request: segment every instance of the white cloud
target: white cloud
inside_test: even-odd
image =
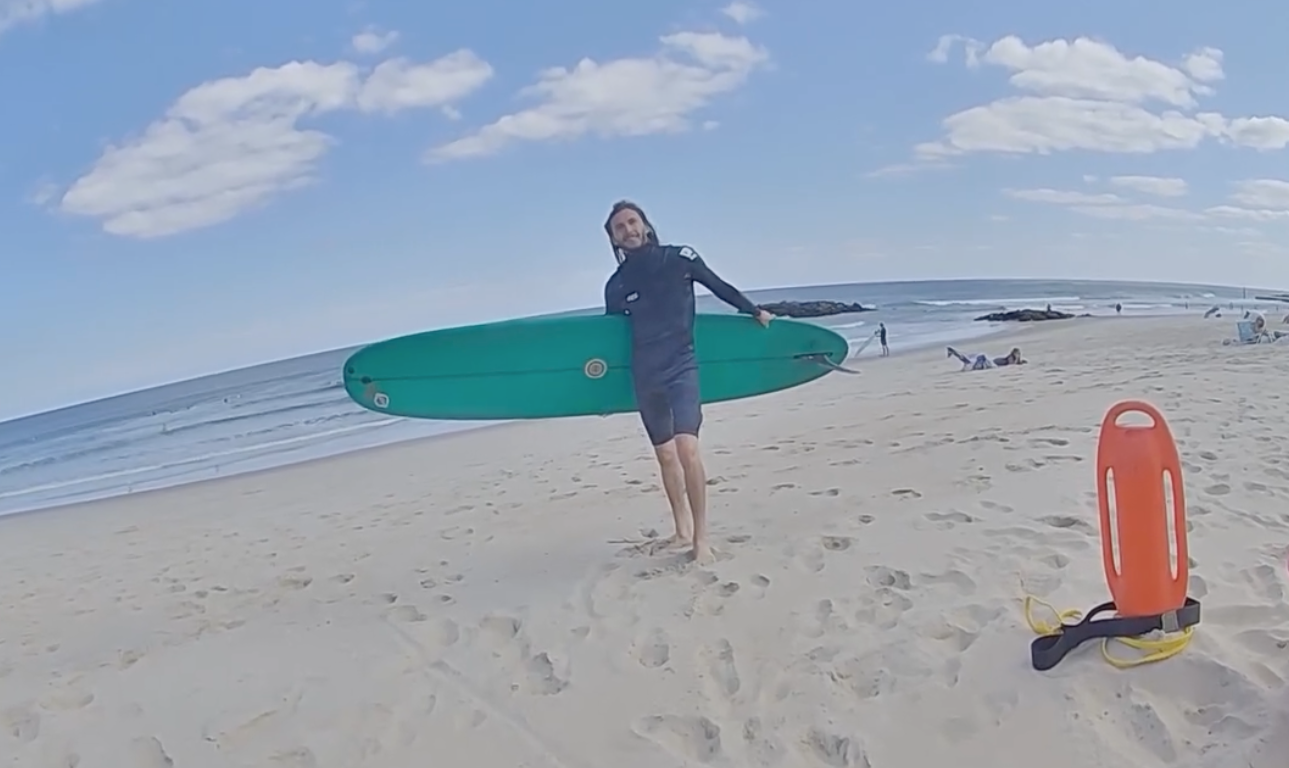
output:
[[[1186,57],[1183,62],[1183,67],[1190,76],[1196,80],[1204,82],[1213,82],[1224,79],[1225,75],[1222,69],[1224,55],[1221,50],[1210,47],[1204,47]]]
[[[357,94],[357,106],[365,112],[382,112],[390,114],[406,109],[439,106],[451,107],[451,103],[481,87],[493,74],[493,68],[470,51],[460,50],[427,64],[417,64],[404,58],[393,59],[381,63],[374,69]]]
[[[1014,35],[995,41],[984,54],[983,62],[1014,71],[1008,81],[1018,89],[1044,95],[1132,103],[1156,101],[1175,107],[1195,107],[1195,94],[1211,95],[1212,90],[1176,68],[1138,56],[1130,59],[1109,44],[1082,38],[1073,41],[1055,40],[1030,47]],[[1219,51],[1215,58],[1211,53],[1191,55],[1208,67],[1206,74],[1211,78],[1215,67],[1217,77],[1221,77],[1221,59]]]
[[[523,90],[522,95],[539,100],[539,105],[505,116],[467,136],[428,151],[425,158],[429,163],[494,154],[515,142],[566,140],[586,135],[611,136],[635,136],[686,131],[691,127],[690,115],[706,107],[715,97],[741,87],[753,70],[769,61],[766,51],[743,37],[731,37],[716,33],[681,32],[661,38],[663,49],[653,57],[617,59],[602,64],[585,58],[572,68],[555,67],[541,72],[537,83]]]
[[[1280,209],[1289,210],[1289,182],[1280,180],[1260,179],[1240,181],[1235,184],[1236,192],[1232,195],[1232,199],[1240,204],[1250,208]]]
[[[380,32],[372,28],[368,29],[354,36],[351,41],[351,45],[355,52],[366,55],[372,55],[382,52],[394,44],[400,36],[397,31]]]
[[[1147,194],[1163,197],[1181,197],[1187,194],[1188,186],[1185,180],[1179,178],[1144,176],[1116,176],[1109,179],[1109,184]]]
[[[1225,220],[1239,220],[1255,222],[1289,221],[1289,181],[1261,179],[1240,181],[1234,184],[1235,191],[1229,197],[1235,205],[1218,205],[1199,210],[1140,203],[1112,193],[1093,193],[1045,188],[1029,189],[1003,189],[1004,194],[1014,199],[1061,206],[1079,214],[1105,219],[1138,221],[1151,220],[1167,220],[1193,222]],[[1178,197],[1186,192],[1186,184],[1181,180],[1150,177],[1120,176],[1109,180],[1121,187],[1149,194]],[[1198,228],[1205,231],[1230,233],[1237,232],[1246,234],[1253,230],[1208,224]]]
[[[1127,203],[1119,205],[1089,206],[1074,206],[1070,209],[1081,214],[1106,219],[1137,221],[1157,219],[1190,221],[1204,218],[1203,214],[1184,209],[1151,204]]]
[[[48,179],[38,182],[28,196],[27,201],[36,206],[44,206],[56,197],[61,191],[58,185]]]
[[[482,86],[493,75],[492,67],[468,50],[461,50],[420,66],[401,59],[383,62],[367,77],[352,63],[291,62],[275,68],[259,68],[245,76],[210,81],[189,90],[139,136],[105,150],[91,170],[73,183],[60,202],[62,211],[102,219],[105,232],[142,238],[158,237],[221,223],[288,190],[310,183],[316,162],[335,142],[328,134],[299,127],[300,120],[342,110],[391,113],[405,108],[445,106]]]
[[[1262,222],[1266,222],[1289,219],[1289,210],[1261,209],[1251,209],[1234,206],[1222,205],[1224,206],[1216,206],[1206,209],[1205,213],[1211,216],[1232,219]]]
[[[741,25],[745,25],[764,15],[764,12],[752,3],[741,0],[735,0],[720,10],[721,12]]]
[[[1120,204],[1126,202],[1122,197],[1108,193],[1102,193],[1098,194],[1042,188],[1036,189],[1005,189],[1004,193],[1015,199],[1060,205],[1083,206],[1108,205]]]
[[[0,34],[17,25],[36,21],[48,15],[64,14],[76,11],[101,1],[99,0],[0,0]]]
[[[946,63],[956,43],[963,43],[968,67],[989,65],[1009,70],[1008,81],[1019,93],[952,114],[943,120],[944,137],[915,147],[915,154],[924,161],[977,152],[1044,154],[1074,150],[1116,153],[1143,153],[1194,148],[1207,139],[1263,150],[1281,149],[1289,144],[1289,120],[1272,116],[1228,118],[1215,112],[1196,111],[1201,98],[1214,94],[1213,84],[1224,78],[1222,51],[1208,47],[1189,53],[1177,67],[1140,56],[1127,56],[1108,43],[1082,38],[1044,42],[1031,47],[1015,36],[1003,37],[986,48],[965,37],[945,35],[927,58]]]
[[[979,54],[984,47],[977,41],[957,34],[941,35],[935,48],[927,54],[926,58],[930,61],[936,63],[947,63],[954,46],[960,43],[963,45],[967,66],[973,68],[979,65]]]

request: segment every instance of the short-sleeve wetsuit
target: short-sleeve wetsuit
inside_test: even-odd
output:
[[[630,252],[605,285],[605,314],[625,314],[630,320],[632,347],[632,373],[638,410],[652,445],[662,445],[678,434],[698,435],[702,420],[697,363],[694,350],[695,281],[707,287],[715,296],[745,314],[756,315],[759,309],[745,295],[715,274],[691,247],[650,244]]]

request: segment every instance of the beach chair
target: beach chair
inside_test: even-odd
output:
[[[1241,344],[1255,344],[1263,342],[1271,342],[1272,338],[1265,330],[1259,333],[1256,329],[1253,321],[1245,320],[1241,320],[1236,322],[1237,328],[1237,338],[1235,342]]]

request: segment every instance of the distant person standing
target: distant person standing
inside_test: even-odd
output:
[[[1116,303],[1115,308],[1116,313],[1117,315],[1121,315],[1122,311],[1122,304],[1120,303]]]
[[[881,347],[881,356],[884,357],[889,356],[890,353],[888,345],[887,329],[884,323],[879,323],[879,327],[876,333]]]

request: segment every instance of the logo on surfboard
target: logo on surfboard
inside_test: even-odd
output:
[[[364,388],[364,392],[368,398],[370,398],[374,406],[378,408],[384,409],[389,406],[389,398],[387,394],[377,391],[375,383],[368,382]]]

